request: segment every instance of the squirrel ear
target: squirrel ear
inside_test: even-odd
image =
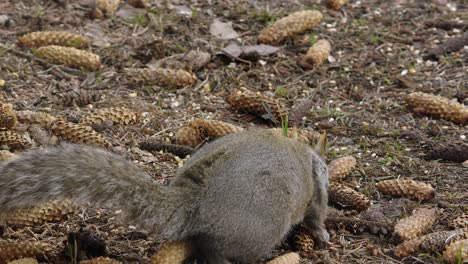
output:
[[[326,134],[327,134],[325,130],[320,136],[314,148],[317,153],[321,156],[323,156],[325,154],[327,142]]]

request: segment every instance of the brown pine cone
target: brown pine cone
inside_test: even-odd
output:
[[[294,246],[295,248],[298,252],[301,257],[307,258],[311,258],[313,257],[314,249],[314,245],[315,243],[311,235],[306,232],[306,229],[301,229],[295,234],[294,239]]]
[[[89,45],[89,38],[69,32],[65,31],[40,31],[38,32],[33,32],[25,35],[18,39],[19,43],[27,47],[39,47],[51,45],[64,46],[68,47],[72,47],[80,49],[85,48]]]
[[[406,99],[407,104],[411,107],[413,112],[418,113],[427,114],[432,116],[436,118],[440,118],[451,121],[457,124],[464,125],[468,124],[468,108],[461,104],[450,100],[444,97],[420,92],[415,92],[408,95]]]
[[[201,132],[200,134],[207,138],[213,139],[224,136],[228,134],[235,133],[239,132],[243,130],[243,128],[221,121],[217,120],[195,119],[188,124]]]
[[[159,60],[154,63],[150,63],[152,64],[148,67],[155,68],[178,69],[180,69],[188,71],[197,72],[210,62],[211,58],[211,54],[206,52],[192,50],[186,53],[176,54]]]
[[[108,108],[102,109],[96,112],[86,116],[81,119],[80,122],[82,124],[91,126],[95,125],[99,125],[103,123],[107,120],[113,121],[113,124],[118,124],[127,125],[135,123],[138,119],[138,114],[130,109],[123,107],[112,107]]]
[[[63,139],[72,143],[76,143],[93,145],[98,146],[105,148],[110,148],[112,145],[105,137],[95,131],[91,127],[60,120],[58,120],[52,125],[51,130],[53,134]]]
[[[448,263],[467,263],[464,261],[468,261],[468,239],[463,239],[465,240],[460,240],[452,243],[447,246],[445,252],[444,250],[443,256],[444,260]],[[461,262],[457,261],[461,258]]]
[[[30,147],[32,143],[23,136],[13,131],[0,131],[0,145],[5,145],[9,147],[10,149],[15,150],[23,150]]]
[[[403,258],[411,255],[414,253],[419,251],[420,247],[421,240],[419,238],[416,238],[405,241],[397,246],[394,250],[394,255],[399,258]]]
[[[160,249],[151,258],[151,264],[182,264],[185,260],[191,256],[192,252],[192,246],[190,242],[186,241],[171,241],[173,242],[168,242],[162,245]]]
[[[31,258],[22,258],[20,259],[8,262],[8,264],[36,264],[40,263],[35,259]]]
[[[323,15],[319,11],[313,10],[306,10],[304,11],[299,11],[291,14],[278,20],[266,28],[261,31],[258,37],[258,42],[266,44],[279,44],[283,41],[294,36],[303,32],[310,29],[319,24],[322,19]]]
[[[468,212],[464,212],[458,217],[453,220],[453,224],[452,225],[457,228],[468,228]]]
[[[358,217],[352,216],[342,216],[328,215],[325,222],[327,229],[336,230],[346,230],[354,234],[360,234],[364,232],[367,232],[372,234],[387,235],[391,234],[393,231],[393,224],[386,222],[369,221]]]
[[[102,19],[106,17],[110,17],[114,16],[119,6],[120,2],[120,0],[95,0],[95,7],[93,13],[94,17],[97,18]]]
[[[327,61],[329,54],[330,56],[331,49],[331,45],[329,41],[324,39],[320,39],[322,40],[319,40],[310,48],[309,49],[304,57],[304,62],[309,65],[314,66],[321,65],[326,59]]]
[[[42,127],[42,128],[49,129],[52,124],[57,120],[57,118],[47,113],[43,112],[24,110],[22,111],[17,111],[17,117],[19,122],[24,123],[29,125],[36,124]]]
[[[349,0],[326,0],[325,3],[326,7],[330,9],[337,10],[338,10],[343,6],[349,2],[351,1]]]
[[[13,107],[11,104],[5,103],[0,102],[0,129],[12,129],[16,126],[17,122],[17,119],[16,114],[13,109]]]
[[[0,130],[9,129],[13,129],[16,125],[18,122],[15,111],[13,111],[13,106],[10,104],[0,102]]]
[[[330,181],[338,181],[342,180],[349,175],[350,172],[355,168],[357,164],[357,159],[352,156],[346,156],[334,160],[328,165],[329,173],[329,177]]]
[[[185,145],[192,147],[196,147],[204,141],[206,140],[210,140],[221,137],[225,135],[238,132],[243,130],[243,128],[222,121],[214,120],[196,119],[180,129],[176,134],[176,141],[178,144]]]
[[[87,260],[83,260],[78,263],[82,264],[121,264],[122,262],[106,257],[96,257],[98,258],[94,258]]]
[[[416,199],[420,201],[425,201],[433,199],[435,194],[435,191],[430,184],[425,183],[416,181],[409,179],[400,179],[396,180],[388,180],[382,181],[376,184],[377,189],[382,193],[391,195],[400,196],[406,197],[412,199]]]
[[[62,105],[67,107],[71,106],[75,106],[83,107],[92,103],[100,101],[102,97],[101,93],[96,91],[90,91],[82,89],[78,89],[80,90],[73,90],[58,94],[56,104]]]
[[[16,156],[16,155],[7,150],[0,150],[0,162],[3,161],[9,160],[10,159]]]
[[[300,262],[300,257],[297,253],[293,252],[292,252],[279,256],[274,259],[267,262],[266,264],[299,264]]]
[[[423,236],[420,240],[421,242],[420,247],[422,251],[434,253],[439,252],[437,253],[442,253],[446,246],[447,245],[454,241],[464,239],[468,239],[468,228],[460,229],[448,231],[440,231],[428,234]]]
[[[100,68],[101,64],[99,56],[93,53],[87,51],[81,50],[71,47],[64,47],[53,45],[48,46],[44,46],[34,50],[34,54],[38,57],[45,60],[50,63],[64,65],[72,67],[80,68],[84,68],[90,70],[96,70]]]
[[[264,95],[259,92],[254,92],[250,91],[245,88],[241,88],[240,90],[235,90],[228,96],[227,101],[231,106],[237,110],[253,114],[265,119],[270,120],[276,123],[279,123],[287,116],[288,110],[286,106],[278,100]]]
[[[411,216],[401,219],[395,226],[395,233],[400,239],[404,240],[408,240],[421,237],[423,235],[430,229],[435,222],[437,217],[436,210],[434,209],[421,208],[415,210]]]
[[[12,225],[32,225],[41,224],[47,222],[57,221],[63,219],[72,213],[74,209],[70,200],[66,199],[62,200],[56,200],[52,201],[25,209],[20,209],[9,212],[0,212],[0,223],[5,222]]]
[[[0,263],[7,263],[10,261],[19,259],[24,258],[36,258],[41,256],[48,255],[56,251],[56,246],[45,242],[29,241],[8,241],[4,240],[0,242]]]
[[[468,159],[468,143],[462,142],[457,142],[455,143],[447,143],[443,145],[435,146],[430,146],[427,154],[426,159],[435,160],[441,159],[442,160],[453,162],[461,163]]]
[[[333,203],[341,207],[355,209],[359,211],[363,211],[369,208],[371,204],[370,200],[362,194],[348,187],[338,183],[331,182],[328,190],[329,200]]]
[[[131,5],[136,8],[146,8],[148,5],[148,0],[130,0],[129,3]]]
[[[151,85],[157,85],[162,87],[175,88],[181,88],[195,84],[197,80],[196,76],[192,73],[188,71],[180,69],[176,70],[177,69],[154,68],[156,69],[148,68],[137,68],[133,69],[127,69],[126,73],[129,78],[137,82],[146,84]]]
[[[203,138],[199,131],[193,127],[189,126],[183,126],[177,131],[175,136],[176,142],[177,144],[182,145],[188,146],[193,148],[198,146],[199,145],[203,142]]]

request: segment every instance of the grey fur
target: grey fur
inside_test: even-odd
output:
[[[93,202],[99,207],[103,206],[123,209],[126,223],[137,224],[154,232],[158,235],[171,240],[190,239],[197,253],[208,260],[209,264],[228,263],[235,261],[251,263],[268,254],[284,237],[292,226],[303,221],[323,240],[328,240],[328,234],[324,228],[323,222],[326,214],[328,177],[326,165],[318,155],[308,146],[269,130],[248,130],[221,138],[203,147],[179,170],[173,183],[167,187],[158,186],[150,177],[135,165],[113,154],[90,147],[72,145],[33,151],[0,165],[0,210],[4,211],[34,205],[55,198],[69,196],[80,202]]]

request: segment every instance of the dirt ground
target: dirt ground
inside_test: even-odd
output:
[[[93,19],[90,15],[91,7],[84,1],[24,1],[2,0],[0,4],[0,15],[7,15],[12,21],[0,26],[0,78],[6,82],[0,89],[0,101],[13,104],[15,110],[45,111],[74,122],[95,109],[113,106],[126,106],[140,113],[143,120],[133,125],[115,125],[99,132],[111,141],[115,151],[138,163],[162,184],[170,182],[181,159],[170,153],[143,151],[138,144],[149,140],[173,141],[176,130],[194,118],[217,119],[246,128],[252,126],[272,127],[276,125],[236,111],[224,101],[230,91],[242,86],[278,98],[290,108],[307,97],[314,103],[300,125],[318,131],[327,130],[329,146],[327,161],[351,154],[358,159],[358,167],[346,181],[371,199],[374,205],[384,205],[393,198],[380,194],[375,187],[375,182],[402,177],[430,183],[436,190],[435,198],[423,205],[440,209],[440,214],[432,230],[450,230],[452,221],[468,209],[468,168],[461,163],[426,158],[435,147],[452,145],[464,146],[465,157],[467,150],[467,127],[446,121],[412,113],[404,102],[407,94],[417,91],[440,95],[467,104],[468,56],[467,48],[443,55],[436,61],[424,59],[431,50],[451,38],[461,36],[468,27],[468,5],[467,1],[433,0],[353,1],[338,11],[328,10],[317,0],[259,1],[198,1],[194,0],[152,1],[147,9],[136,9],[122,3],[117,15],[103,19]],[[115,223],[113,211],[86,208],[67,220],[30,227],[6,227],[1,238],[20,241],[25,239],[52,240],[60,245],[70,232],[75,232],[81,227],[105,240],[108,256],[127,263],[146,263],[159,246],[144,230]],[[331,230],[332,237],[329,245],[316,249],[311,259],[302,258],[305,263],[443,263],[440,255],[418,254],[402,259],[395,258],[391,253],[397,243],[388,235],[344,230]],[[63,66],[43,64],[36,60],[31,50],[17,46],[16,39],[27,33],[41,30],[65,30],[89,36],[93,40],[90,50],[100,56],[103,66],[99,71],[78,70]],[[147,62],[191,50],[200,50],[212,53],[211,62],[195,73],[198,79],[194,86],[177,89],[132,83],[129,76],[121,74],[125,68],[144,67]],[[251,59],[238,59],[223,55],[221,49],[232,43],[243,45],[256,45],[259,31],[274,20],[303,9],[317,9],[324,15],[320,25],[282,44],[276,53]],[[301,68],[299,61],[316,39],[328,39],[332,45],[331,55],[325,63],[311,69]],[[231,23],[239,37],[225,41],[212,35],[209,29],[215,18]],[[275,251],[275,256],[295,248],[286,242]],[[53,262],[71,262],[67,252],[62,252]],[[458,22],[438,24],[433,21]]]

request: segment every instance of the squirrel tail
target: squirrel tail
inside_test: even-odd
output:
[[[106,151],[88,146],[66,144],[58,147],[33,150],[0,164],[0,212],[4,214],[17,209],[23,209],[57,199],[68,198],[78,203],[89,203],[96,207],[106,207],[123,210],[121,214],[126,224],[137,225],[168,239],[179,239],[182,235],[189,213],[191,190],[181,187],[167,187],[158,185],[149,175],[141,170],[134,164],[116,155]],[[0,218],[0,223],[6,220]]]

